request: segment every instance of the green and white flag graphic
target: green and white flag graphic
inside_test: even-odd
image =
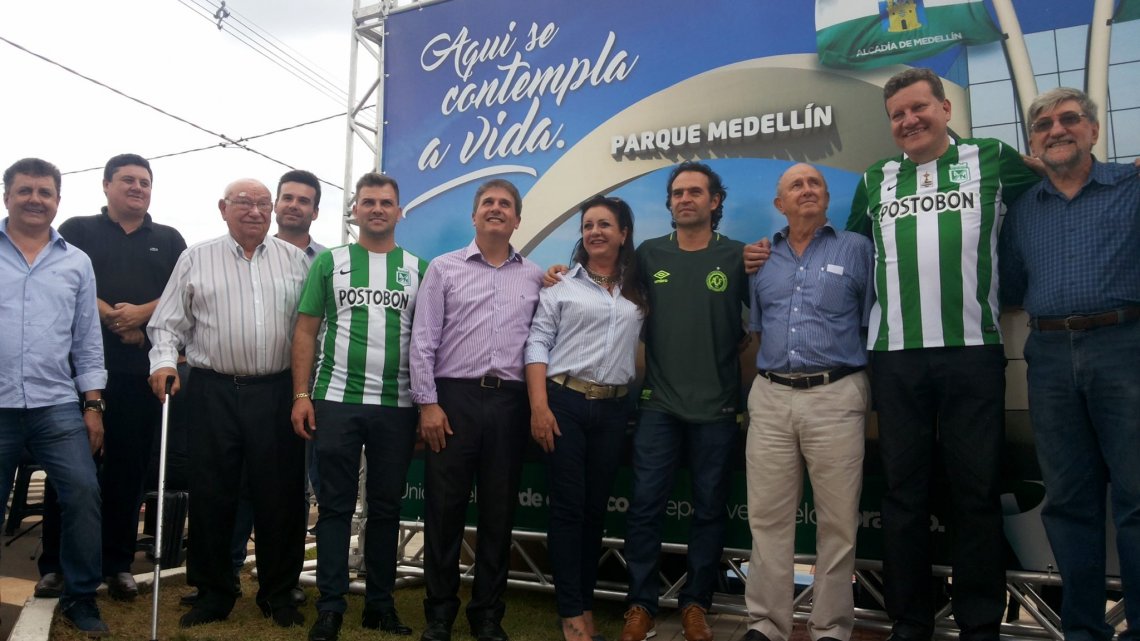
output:
[[[985,44],[999,39],[1001,35],[991,20],[982,0],[816,0],[817,51],[823,65],[842,68],[870,68],[922,59],[959,45]]]
[[[1140,19],[1140,0],[1120,0],[1113,18],[1113,22],[1122,22],[1132,20]]]

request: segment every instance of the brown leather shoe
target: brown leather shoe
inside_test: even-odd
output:
[[[653,618],[644,607],[634,605],[629,608],[624,615],[625,621],[619,641],[642,641],[656,635],[654,628],[655,623]]]
[[[681,615],[683,636],[686,641],[713,641],[713,633],[706,620],[706,610],[702,607],[696,604],[691,604],[682,609]]]

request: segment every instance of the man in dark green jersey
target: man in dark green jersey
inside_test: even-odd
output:
[[[730,457],[737,444],[740,377],[738,345],[743,337],[742,307],[749,295],[742,257],[744,245],[717,233],[726,193],[719,176],[705,164],[686,161],[674,169],[668,179],[667,204],[673,216],[674,233],[643,242],[637,251],[640,270],[646,282],[651,311],[646,323],[646,379],[641,398],[639,423],[633,438],[634,479],[625,548],[630,577],[626,622],[620,641],[640,641],[652,632],[658,604],[659,582],[658,563],[665,510],[675,471],[683,456],[691,472],[694,509],[687,555],[687,581],[679,596],[684,636],[689,641],[712,641],[712,632],[706,621],[723,547]]]
[[[938,76],[928,69],[909,69],[887,80],[883,94],[894,140],[903,154],[872,164],[857,187],[847,228],[869,235],[875,243],[875,284],[877,301],[871,313],[868,346],[871,350],[872,398],[878,412],[879,442],[887,485],[882,508],[886,610],[893,620],[892,641],[927,641],[933,634],[934,602],[931,586],[930,500],[936,462],[940,457],[948,479],[953,540],[952,607],[962,641],[997,641],[1004,604],[1004,545],[999,491],[1000,453],[1004,439],[1004,354],[998,320],[996,252],[999,217],[1009,203],[1039,179],[1024,164],[1018,151],[995,139],[952,139],[948,134],[951,107]]]

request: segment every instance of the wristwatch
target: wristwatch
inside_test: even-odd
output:
[[[87,400],[83,401],[82,408],[84,412],[89,411],[95,411],[101,413],[105,412],[107,407],[105,399],[100,398],[99,399]]]

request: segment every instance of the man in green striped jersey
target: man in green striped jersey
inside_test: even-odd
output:
[[[963,641],[997,641],[1004,604],[1004,546],[999,490],[999,455],[1004,439],[1004,354],[998,320],[996,255],[999,219],[1006,205],[1039,180],[1012,147],[993,139],[952,139],[948,134],[951,107],[938,76],[928,69],[909,69],[889,79],[883,92],[893,138],[903,154],[874,163],[864,174],[855,195],[847,228],[869,235],[876,245],[875,283],[877,300],[871,314],[869,336],[874,406],[878,412],[879,444],[887,485],[882,508],[886,608],[893,621],[892,641],[926,641],[933,634],[934,600],[931,587],[930,499],[937,459],[945,466],[953,535],[953,613]]]
[[[294,403],[291,417],[295,433],[307,440],[313,440],[321,481],[316,530],[318,542],[318,617],[309,634],[310,641],[335,641],[347,606],[349,529],[357,498],[361,447],[369,462],[366,486],[368,517],[365,533],[366,596],[362,627],[408,636],[413,631],[400,621],[392,599],[400,501],[416,435],[417,414],[409,392],[408,350],[415,297],[427,263],[396,245],[394,233],[401,214],[397,181],[378,173],[367,173],[357,183],[353,216],[359,228],[358,242],[324,251],[314,260],[301,297],[293,347]],[[311,395],[308,374],[312,372],[319,332],[321,355]]]

